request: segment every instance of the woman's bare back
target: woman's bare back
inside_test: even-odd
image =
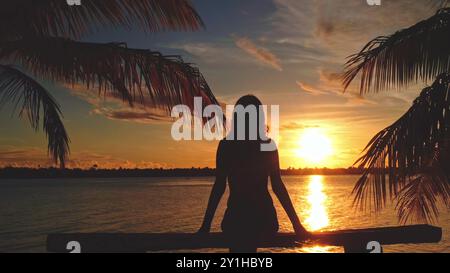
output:
[[[278,229],[277,215],[268,188],[268,179],[272,169],[277,167],[275,160],[277,151],[269,152],[265,152],[261,151],[261,141],[228,141],[224,140],[219,144],[217,163],[217,171],[223,173],[228,179],[230,194],[224,219],[222,223],[222,228],[224,232],[243,234],[275,233]]]

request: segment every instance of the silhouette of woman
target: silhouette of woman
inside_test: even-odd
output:
[[[261,144],[268,144],[272,141],[266,137],[267,129],[263,112],[258,110],[262,104],[256,96],[248,95],[238,99],[234,109],[232,127],[226,139],[221,141],[217,150],[216,165],[216,179],[209,200],[203,223],[198,233],[208,233],[217,207],[225,191],[227,179],[230,192],[227,207],[221,227],[231,245],[230,252],[245,253],[252,253],[257,251],[257,242],[265,238],[269,238],[277,233],[279,227],[275,208],[268,190],[268,177],[271,177],[272,189],[285,210],[299,239],[304,239],[309,235],[301,224],[280,175],[279,158],[276,147],[270,151],[262,151]],[[256,108],[256,118],[248,110]]]

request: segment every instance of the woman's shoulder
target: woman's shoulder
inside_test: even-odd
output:
[[[231,143],[230,141],[225,138],[221,140],[220,139],[218,146],[218,151],[224,151],[228,149],[227,147],[229,147]]]
[[[226,144],[229,143],[229,140],[226,139],[228,138],[223,138],[223,139],[219,141],[219,147],[224,145],[228,145]]]
[[[219,149],[223,149],[235,147],[242,147],[242,145],[248,145],[250,142],[252,145],[257,144],[260,146],[260,151],[263,152],[277,152],[278,148],[276,142],[272,139],[269,138],[265,140],[263,140],[248,142],[232,140],[225,138],[219,142]]]

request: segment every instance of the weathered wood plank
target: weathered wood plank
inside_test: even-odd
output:
[[[78,242],[82,252],[137,252],[191,249],[216,248],[228,248],[229,244],[227,238],[221,233],[212,233],[204,235],[180,233],[152,233],[146,234],[101,233],[97,234],[50,234],[47,239],[47,250],[50,252],[69,252],[67,245],[72,241]],[[440,241],[442,237],[442,228],[426,225],[416,225],[414,226],[386,227],[378,228],[346,230],[313,233],[313,243],[327,245],[344,246],[348,249],[358,249],[366,246],[369,241],[376,241],[383,245],[397,244],[426,243],[435,243]],[[300,244],[293,233],[280,233],[275,236],[259,242],[257,247],[292,247]]]

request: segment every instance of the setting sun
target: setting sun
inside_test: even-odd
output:
[[[299,148],[296,152],[297,156],[309,162],[314,164],[323,163],[327,157],[331,155],[333,151],[331,142],[329,137],[319,128],[307,128],[302,134],[299,141]]]

